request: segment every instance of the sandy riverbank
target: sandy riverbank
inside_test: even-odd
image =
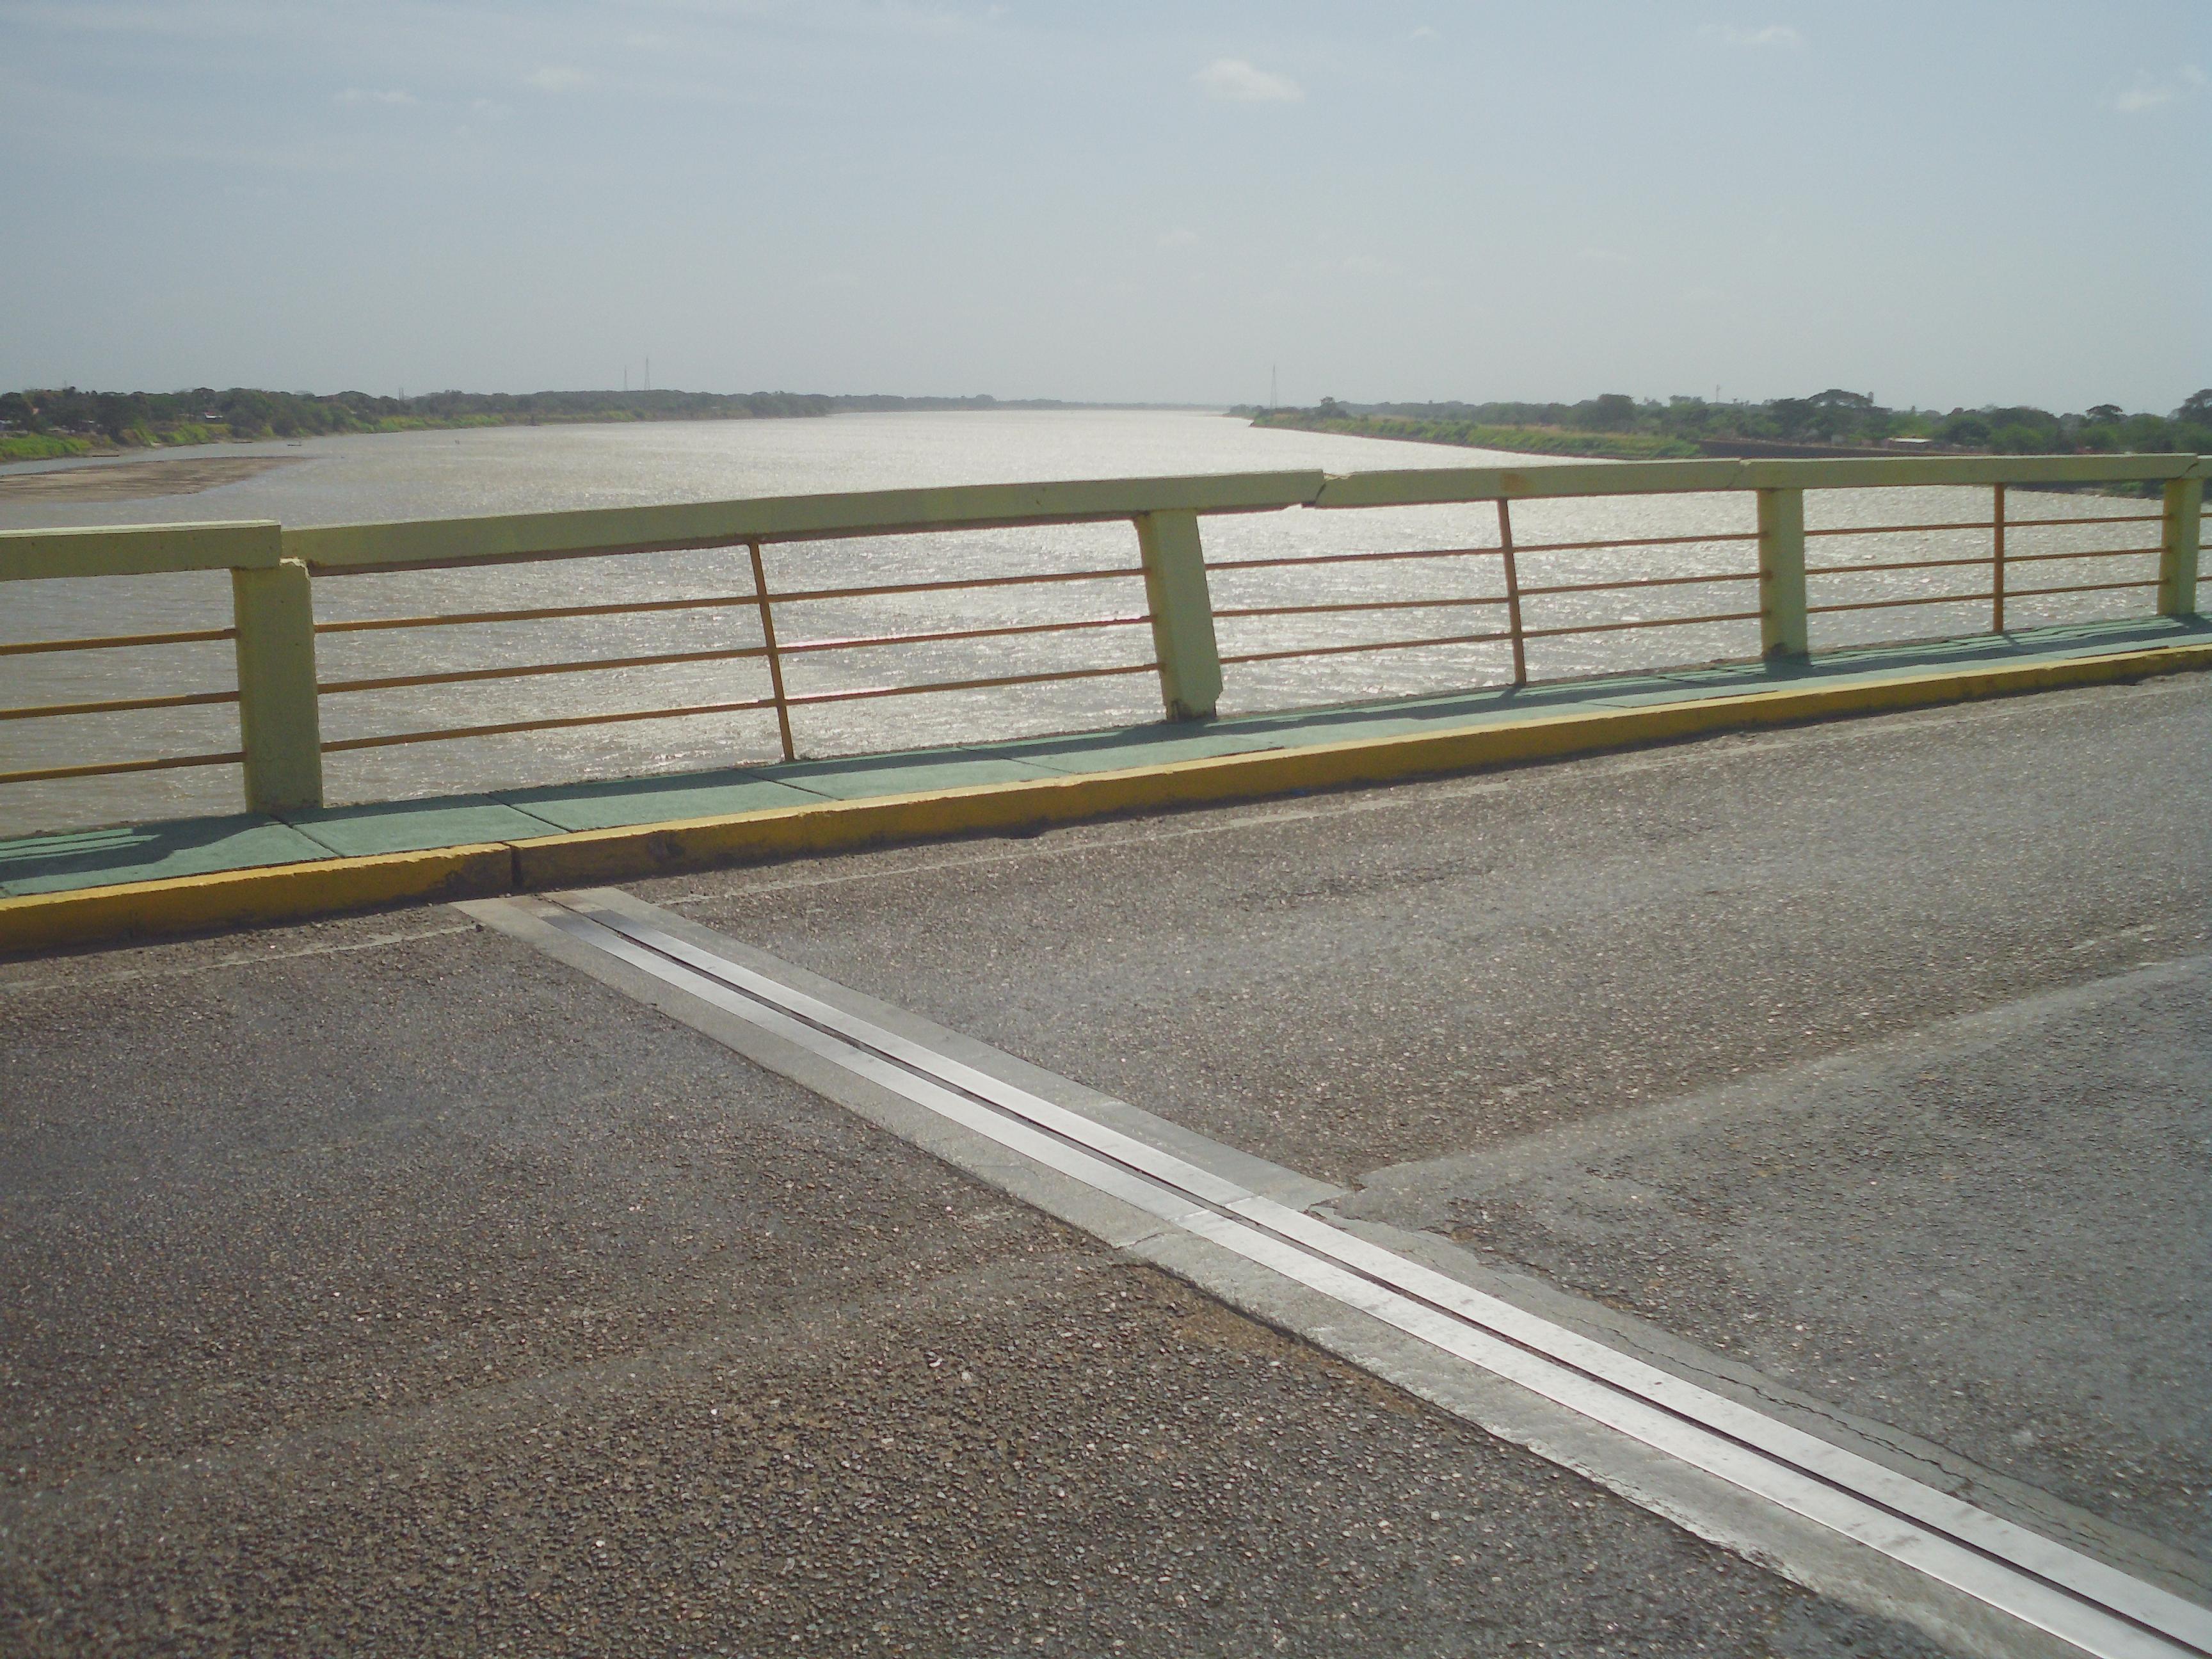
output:
[[[139,460],[112,465],[86,465],[0,476],[0,499],[55,499],[78,501],[123,501],[193,494],[243,480],[309,459],[304,456],[198,456]]]

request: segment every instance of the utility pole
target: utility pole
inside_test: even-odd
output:
[[[1271,380],[1268,409],[1271,414],[1276,407],[1278,403],[1278,366],[1271,363]]]
[[[650,357],[648,353],[644,359],[643,381],[644,380],[643,390],[649,392],[651,387]]]

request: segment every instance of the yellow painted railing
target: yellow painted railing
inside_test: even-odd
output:
[[[960,487],[296,529],[264,522],[0,532],[0,582],[228,569],[234,590],[231,628],[0,643],[0,657],[231,639],[237,659],[236,690],[0,708],[0,733],[14,720],[236,702],[240,737],[236,750],[0,770],[0,784],[240,763],[249,809],[272,812],[320,805],[325,753],[556,727],[772,709],[787,758],[793,754],[792,711],[812,704],[1119,675],[1154,674],[1170,720],[1212,714],[1227,667],[1291,658],[1483,643],[1510,646],[1516,683],[1527,680],[1526,641],[1567,635],[1756,620],[1766,654],[1803,655],[1820,613],[1987,599],[1993,630],[2004,629],[2007,599],[2154,587],[2160,614],[2195,614],[2206,459],[2187,454],[1694,461],[1430,469],[1326,476],[1317,471]],[[746,548],[751,592],[700,598],[316,623],[313,599],[317,578],[699,549]],[[761,624],[760,645],[324,682],[315,665],[318,635],[720,608],[752,611]],[[322,698],[397,688],[739,659],[765,665],[768,695],[672,708],[620,709],[325,741]],[[760,555],[764,544],[1115,520],[1135,527],[1136,562],[1092,568],[830,587],[773,589]],[[792,659],[948,641],[1148,629],[1151,658],[1101,665],[793,694],[783,673]],[[1199,520],[1211,515],[1495,502],[1498,541],[1470,547],[1207,560]],[[1060,583],[1134,590],[1141,582],[1144,609],[981,629],[793,638],[778,622],[817,602]],[[1498,558],[1504,587],[1498,594],[1318,602],[1295,592],[1283,604],[1217,607],[1208,572],[1278,570],[1374,561]],[[1756,497],[1755,531],[1516,544],[1510,504],[1522,500],[1735,491]],[[1502,613],[1467,632],[1224,654],[1216,621],[1420,611],[1443,606]],[[1974,485],[1992,490],[1991,517],[1923,525],[1806,527],[1807,490]],[[1605,581],[1528,583],[1528,559],[1552,554],[1677,544],[1750,544],[1742,568]],[[1563,595],[1705,584],[1743,596],[1691,614],[1530,628],[1525,604]],[[1808,562],[1808,543],[1824,536],[1987,530],[1987,555],[1842,566]],[[1989,567],[1989,592],[1814,603],[1812,584],[1821,577],[1948,566]],[[2008,487],[2119,483],[2161,485],[2159,508],[2057,519],[2019,515]],[[2032,526],[2137,522],[2158,526],[2156,544],[2087,551],[2021,552],[2007,538]],[[2021,565],[2156,554],[2154,580],[2022,584]]]

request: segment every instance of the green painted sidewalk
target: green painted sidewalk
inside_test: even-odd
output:
[[[1729,696],[1815,684],[1844,684],[1956,669],[2089,658],[2212,639],[2212,622],[2159,617],[1832,652],[1795,664],[1740,663],[1441,694],[1174,725],[1159,724],[954,747],[323,809],[271,817],[244,814],[56,833],[0,842],[0,896],[21,896],[347,857],[422,851],[802,805],[1117,770],[1164,763],[1479,727],[1540,716]]]

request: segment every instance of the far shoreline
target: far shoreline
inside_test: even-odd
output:
[[[833,399],[852,406],[771,413],[599,413],[566,415],[556,412],[392,416],[372,424],[327,431],[269,431],[243,434],[221,430],[221,422],[191,422],[178,429],[192,434],[186,441],[167,442],[162,432],[147,431],[143,442],[119,443],[100,434],[0,432],[0,475],[32,466],[112,461],[128,457],[163,455],[237,445],[296,444],[319,438],[388,436],[410,432],[549,426],[705,424],[763,420],[807,420],[872,414],[965,414],[1127,411],[1226,415],[1228,404],[1020,399],[876,398],[856,396]]]

